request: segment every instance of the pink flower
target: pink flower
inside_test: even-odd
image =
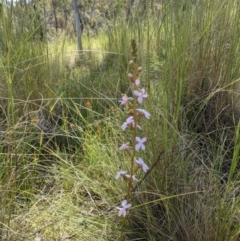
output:
[[[127,171],[120,170],[119,173],[118,171],[115,177],[116,180],[120,178],[121,176],[125,176],[127,172]]]
[[[140,80],[138,79],[135,80],[135,85],[138,86],[140,85]]]
[[[117,207],[118,211],[119,209],[118,216],[122,216],[125,217],[127,213],[127,209],[131,207],[133,205],[131,204],[127,204],[127,200],[123,200],[121,203],[121,206],[123,207]]]
[[[146,173],[147,172],[149,168],[142,159],[143,158],[140,158],[136,160],[135,161],[139,167],[141,167],[144,172]]]
[[[135,117],[132,116],[128,117],[126,121],[125,121],[121,127],[122,130],[124,130],[128,127],[135,127],[135,123],[134,118]],[[142,129],[141,128],[138,124],[137,127],[138,129]]]
[[[138,181],[138,180],[135,175],[132,175],[132,176],[128,174],[126,174],[125,177],[127,177],[129,180],[131,177],[132,181]]]
[[[143,109],[137,108],[139,109],[135,109],[142,115],[143,115],[148,119],[150,119],[150,115],[151,117],[150,113]]]
[[[145,150],[145,147],[144,142],[146,142],[147,138],[145,137],[141,139],[140,137],[136,137],[135,139],[137,143],[135,146],[135,150],[137,151],[141,149],[144,150]]]
[[[134,124],[134,117],[132,116],[128,117],[127,119],[123,124],[121,128],[123,130],[124,130],[129,126],[133,126]]]
[[[129,142],[122,144],[119,148],[119,150],[125,150],[129,149]]]
[[[146,92],[145,94],[145,89],[143,88],[142,87],[141,91],[135,90],[133,92],[134,95],[138,97],[138,103],[142,103],[144,98],[147,98],[148,96]]]
[[[132,97],[128,97],[125,95],[123,95],[121,100],[119,100],[121,106],[122,105],[127,105],[129,100],[133,100],[133,98]]]

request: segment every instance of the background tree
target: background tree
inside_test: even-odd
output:
[[[132,7],[134,3],[134,0],[129,0],[129,5],[126,12],[126,20],[128,21],[130,16]]]
[[[54,0],[51,1],[54,17],[55,21],[55,27],[57,33],[58,31],[58,22],[56,10],[57,8],[57,2]]]
[[[82,47],[82,34],[83,26],[82,21],[80,15],[79,8],[78,10],[77,0],[73,0],[73,5],[75,17],[76,26],[77,40],[77,45],[79,53],[79,58],[81,53],[81,52],[83,48]]]

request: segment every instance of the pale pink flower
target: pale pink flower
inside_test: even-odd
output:
[[[147,138],[145,137],[141,139],[140,137],[136,137],[135,139],[137,143],[135,146],[135,150],[137,151],[141,149],[144,150],[145,150],[145,147],[144,142],[146,142]]]
[[[149,94],[145,93],[145,89],[143,87],[140,91],[136,90],[133,91],[133,94],[138,97],[138,103],[142,103],[144,98],[147,98],[149,96],[147,95]]]
[[[140,158],[136,160],[135,161],[139,167],[141,167],[144,172],[146,173],[147,172],[149,168],[142,159],[143,158]]]
[[[122,144],[119,148],[119,150],[125,150],[129,149],[129,142]]]
[[[121,203],[121,206],[123,207],[118,207],[116,208],[120,211],[118,211],[118,216],[122,216],[125,217],[127,213],[127,209],[131,207],[133,205],[131,204],[127,204],[127,200],[123,200]]]
[[[133,175],[132,176],[128,174],[126,174],[125,177],[127,177],[129,180],[131,177],[132,181],[140,181],[135,177],[137,176]]]
[[[117,173],[115,176],[116,181],[118,179],[122,176],[125,176],[127,172],[128,171],[119,170],[121,171],[117,172]]]
[[[135,117],[131,116],[129,117],[128,117],[126,121],[122,124],[121,129],[124,130],[128,127],[135,127],[135,123],[134,118]],[[141,128],[138,124],[137,127],[138,129],[142,129]]]
[[[135,80],[135,85],[138,86],[140,85],[140,80],[138,79]]]
[[[148,119],[150,119],[150,115],[151,117],[150,113],[143,109],[137,108],[139,109],[136,109],[139,113],[143,115]]]
[[[133,98],[132,97],[128,97],[125,95],[123,95],[121,100],[119,100],[121,106],[122,105],[127,105],[129,100],[133,100]]]
[[[124,130],[129,126],[134,126],[134,117],[132,116],[128,117],[127,119],[123,124],[121,128],[123,130]]]

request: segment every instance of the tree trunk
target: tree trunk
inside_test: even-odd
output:
[[[77,44],[79,57],[80,59],[80,55],[83,48],[82,47],[82,29],[84,28],[81,28],[82,22],[80,16],[79,10],[77,4],[77,0],[72,0],[73,4],[74,11],[75,15],[76,28],[77,38]]]
[[[54,14],[55,22],[55,28],[57,33],[58,31],[58,21],[56,13],[56,10],[57,6],[55,2],[53,1],[55,0],[52,0],[53,14]]]
[[[89,23],[90,21],[90,26],[92,26],[92,15],[95,9],[96,0],[94,0],[90,11],[90,16]]]
[[[44,34],[42,24],[41,22],[39,10],[35,3],[34,2],[33,7],[36,17],[34,19],[34,29],[35,27],[34,32],[35,30],[34,35],[36,34],[39,34],[40,36],[40,41],[43,41],[44,37]],[[40,0],[39,1],[40,3]]]
[[[129,18],[131,14],[131,9],[134,3],[134,0],[130,0],[129,3],[129,5],[127,9],[126,16],[126,20],[128,23]]]
[[[66,9],[64,9],[64,13],[65,25],[65,29],[68,25],[68,14]]]
[[[147,4],[146,0],[143,0],[142,3],[143,12],[145,13],[147,9]]]

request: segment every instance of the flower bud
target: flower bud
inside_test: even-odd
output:
[[[138,67],[138,72],[141,72],[142,71],[142,67]]]
[[[133,74],[129,73],[128,76],[130,79],[133,79]]]
[[[128,110],[128,114],[131,115],[135,114],[134,113],[134,110],[132,108]]]
[[[130,60],[129,63],[129,65],[133,65],[134,61],[133,63],[133,60]]]
[[[89,100],[85,103],[86,108],[90,108],[91,106],[91,104]]]

